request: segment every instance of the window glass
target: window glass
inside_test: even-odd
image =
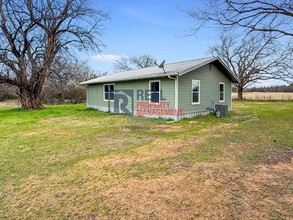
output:
[[[159,102],[160,100],[160,82],[158,81],[154,81],[156,82],[150,82],[150,88],[151,92],[150,90],[151,96],[151,102]]]
[[[220,100],[223,101],[224,99],[224,94],[222,93],[220,93]]]
[[[196,93],[193,93],[193,103],[195,103],[199,102],[199,96],[198,95],[200,94]]]
[[[220,92],[224,92],[224,84],[222,82],[220,85]]]
[[[159,93],[151,93],[151,102],[159,102]]]
[[[109,98],[110,95],[110,100],[114,100],[114,92],[115,88],[114,84],[108,84],[104,85],[104,100],[108,100]]]
[[[200,82],[195,80],[192,80],[192,103],[199,103],[200,101]]]
[[[219,86],[219,97],[220,101],[224,101],[225,99],[225,84],[224,83],[220,83]]]
[[[151,82],[151,91],[154,92],[159,92],[159,82]]]

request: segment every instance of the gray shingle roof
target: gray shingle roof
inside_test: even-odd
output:
[[[84,85],[90,84],[105,83],[111,82],[128,81],[142,79],[158,78],[163,77],[178,75],[182,75],[186,73],[212,62],[216,64],[220,65],[221,69],[230,77],[233,82],[238,82],[238,79],[231,72],[223,63],[219,58],[215,58],[208,57],[210,58],[204,58],[187,61],[178,62],[174,63],[166,64],[164,65],[165,73],[163,69],[156,66],[139,69],[121,72],[111,74],[90,80],[80,83]]]

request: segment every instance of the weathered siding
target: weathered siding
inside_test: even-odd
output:
[[[197,69],[192,71],[179,77],[178,88],[179,86],[178,99],[179,97],[178,103],[178,107],[183,109],[184,113],[187,113],[203,111],[209,108],[214,108],[216,104],[227,104],[231,111],[231,83],[230,79],[225,76],[214,64],[211,64],[211,71],[209,68],[209,64]],[[192,84],[192,80],[200,80],[200,104],[192,104],[191,95],[192,95],[191,88]],[[219,82],[225,82],[225,102],[219,102]]]
[[[87,102],[88,107],[99,108],[97,109],[106,110],[108,109],[108,101],[104,101],[103,96],[103,85],[105,84],[94,84],[92,85],[88,85],[87,88],[87,93],[88,97]],[[134,92],[134,110],[136,110],[137,94],[137,90],[149,90],[149,80],[135,80],[137,81],[121,82],[115,82],[115,90],[133,90]],[[159,78],[161,79],[156,79],[160,80],[161,84],[161,89],[163,92],[163,98],[165,98],[164,102],[170,102],[170,108],[174,108],[175,106],[175,83],[173,79],[165,78]],[[110,103],[111,107],[113,107],[115,103],[111,102]],[[127,107],[130,107],[130,99]],[[153,80],[157,80],[155,79],[151,79]]]

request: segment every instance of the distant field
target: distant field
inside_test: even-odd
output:
[[[275,92],[244,92],[243,97],[244,95],[244,99],[249,100],[293,100],[293,93]],[[237,99],[237,93],[232,93],[232,97],[233,99]]]
[[[18,100],[6,100],[8,101],[0,102],[0,109],[3,108],[7,108],[12,107],[10,108],[15,107],[20,107],[20,104]]]
[[[85,104],[48,106],[43,110],[30,111],[17,108],[0,108],[0,219],[87,219],[91,220],[104,219],[257,219],[293,219],[292,205],[293,197],[293,119],[292,115],[293,101],[233,101],[233,110],[228,117],[220,118],[210,115],[169,123],[165,121],[121,115],[110,115],[106,113],[86,108]]]

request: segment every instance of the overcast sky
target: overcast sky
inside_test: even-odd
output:
[[[208,53],[208,48],[217,42],[218,35],[215,29],[204,29],[200,31],[196,37],[186,36],[186,33],[193,24],[193,20],[180,10],[193,6],[197,7],[200,1],[192,0],[186,0],[182,1],[178,0],[125,0],[121,1],[117,0],[101,0],[96,1],[97,7],[105,11],[110,12],[112,20],[105,23],[105,33],[103,40],[106,46],[103,50],[101,54],[79,54],[79,58],[83,60],[88,60],[91,67],[96,70],[113,72],[113,64],[118,58],[142,54],[149,54],[156,58],[160,62],[166,59],[166,63],[188,60],[210,56]],[[266,82],[261,85],[273,84],[271,82]]]

